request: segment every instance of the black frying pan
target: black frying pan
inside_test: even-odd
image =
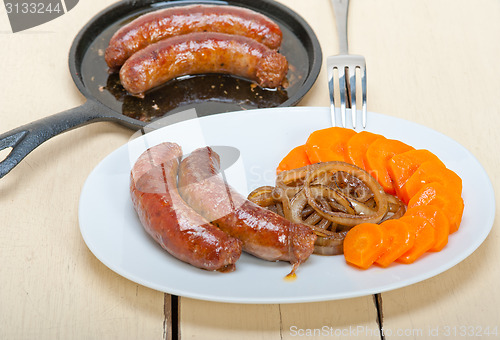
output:
[[[226,1],[210,0],[195,1],[179,0],[158,1],[154,0],[132,0],[118,2],[99,13],[77,34],[69,53],[69,69],[76,86],[87,99],[83,105],[33,122],[0,135],[0,150],[12,147],[8,155],[0,164],[0,178],[7,174],[28,154],[43,142],[60,133],[91,123],[101,121],[113,121],[133,129],[139,129],[158,118],[195,107],[198,117],[217,113],[256,108],[296,105],[314,84],[321,68],[322,56],[320,45],[310,26],[298,15],[286,7],[272,0],[230,0]],[[248,81],[230,76],[214,75],[206,75],[187,77],[172,81],[159,88],[146,93],[145,99],[141,99],[128,95],[121,86],[117,75],[109,73],[103,55],[105,49],[113,33],[120,27],[143,13],[165,7],[192,4],[195,3],[229,4],[246,7],[264,13],[279,24],[283,32],[283,42],[280,52],[286,56],[291,67],[287,77],[290,84],[286,89],[275,91],[257,88]]]

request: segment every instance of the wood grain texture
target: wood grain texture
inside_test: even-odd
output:
[[[499,144],[500,138],[496,132],[499,121],[500,107],[497,93],[500,86],[500,67],[496,59],[500,52],[498,37],[500,33],[500,3],[496,1],[381,1],[351,1],[352,20],[359,24],[351,27],[351,49],[367,57],[369,109],[416,122],[432,128],[458,141],[475,155],[489,174],[496,192],[500,191],[500,184],[496,176],[500,162],[500,156],[488,146]],[[489,236],[481,247],[462,263],[440,275],[409,287],[382,294],[385,335],[385,339],[408,338],[428,339],[445,338],[477,338],[469,333],[463,335],[458,332],[480,332],[489,326],[491,330],[500,328],[497,304],[500,296],[495,287],[500,278],[499,264],[500,258],[498,226],[497,220]]]
[[[0,180],[0,332],[1,339],[163,339],[164,303],[163,294],[138,285],[119,276],[98,261],[88,249],[80,234],[78,222],[78,202],[81,189],[88,174],[107,154],[128,141],[131,131],[108,123],[98,123],[57,136],[39,147],[8,175]],[[14,34],[6,32],[8,26],[3,4],[0,11],[0,43],[2,50],[0,57],[1,90],[0,97],[1,132],[81,104],[84,100],[73,83],[68,70],[68,51],[76,33],[90,18],[113,1],[81,1],[74,9],[64,16],[31,30]]]
[[[350,52],[366,56],[368,73],[368,106],[369,110],[411,120],[428,126],[455,139],[474,153],[490,175],[496,191],[500,189],[493,170],[500,165],[498,157],[485,146],[500,139],[493,134],[499,121],[499,104],[495,93],[500,87],[500,68],[494,59],[498,54],[499,44],[495,42],[500,33],[499,27],[500,11],[496,1],[482,1],[480,7],[470,2],[436,1],[351,1],[349,16]],[[444,327],[475,326],[499,326],[496,304],[499,298],[493,287],[499,280],[500,272],[494,269],[498,261],[498,236],[495,227],[488,239],[469,259],[439,276],[418,284],[381,295],[386,339],[396,338],[402,332],[401,337],[416,338],[433,337],[434,328],[440,325],[443,336]],[[374,306],[371,298],[358,301],[354,299],[316,304],[280,305],[281,334],[267,334],[266,339],[293,338],[290,326],[306,331],[333,325],[370,330],[377,326]],[[315,6],[303,1],[281,1],[301,14],[311,25],[320,40],[324,57],[337,53],[337,39],[332,17],[328,1],[317,0]],[[326,71],[324,66],[313,89],[299,105],[308,106],[327,106]],[[244,329],[209,329],[214,337],[226,334],[243,337],[249,333]],[[181,315],[204,313],[206,309],[186,308]],[[478,270],[482,267],[480,285],[476,281]],[[244,315],[251,313],[243,305],[240,309]],[[346,322],[331,322],[340,318]],[[380,334],[373,334],[374,338],[379,338]],[[191,326],[182,325],[192,331]]]
[[[128,141],[132,131],[110,123],[97,123],[58,136],[39,147],[0,182],[0,338],[5,339],[144,339],[172,339],[170,297],[124,279],[99,262],[87,248],[80,235],[78,224],[78,200],[83,183],[93,168],[108,154]],[[500,157],[494,148],[500,141],[497,131],[500,121],[500,65],[497,60],[500,53],[500,3],[496,0],[351,0],[349,15],[349,51],[366,56],[368,76],[368,109],[428,126],[458,141],[475,155],[489,174],[496,192],[500,191],[500,181],[496,177],[500,164]],[[115,1],[82,0],[69,14],[26,32],[11,34],[4,8],[0,6],[0,133],[34,120],[81,104],[84,100],[72,82],[67,65],[68,50],[78,30],[96,13]],[[496,288],[500,279],[500,239],[497,220],[490,235],[481,247],[464,261],[448,271],[418,284],[381,294],[385,338],[438,339],[432,332],[461,331],[461,327],[499,327],[500,316],[497,307],[500,296]],[[179,333],[181,339],[350,339],[354,333],[341,334],[354,328],[368,339],[378,339],[377,311],[372,296],[353,299],[301,304],[267,305],[224,304],[180,298]],[[318,36],[325,58],[338,52],[336,29],[329,0],[278,0],[304,16]],[[328,106],[325,64],[316,83],[300,104],[304,106]],[[327,337],[314,330],[330,330],[334,333]],[[475,338],[470,336],[448,338]]]
[[[291,339],[305,337],[309,339],[320,339],[326,337],[330,339],[340,339],[345,338],[347,334],[357,334],[362,336],[366,339],[379,339],[379,329],[376,322],[377,312],[371,296],[354,299],[326,302],[295,304],[251,305],[215,303],[182,298],[180,320],[181,318],[181,339],[200,339],[204,340],[217,339]]]

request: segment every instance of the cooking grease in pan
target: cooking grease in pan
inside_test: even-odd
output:
[[[196,108],[197,116],[203,116],[218,113],[259,108],[276,107],[284,103],[299,90],[309,70],[307,51],[297,37],[289,29],[274,18],[280,24],[283,34],[283,42],[279,52],[285,55],[289,63],[289,69],[287,77],[288,83],[287,88],[273,89],[264,89],[247,80],[227,75],[220,74],[189,76],[176,79],[146,93],[143,99],[128,94],[121,85],[118,74],[110,72],[104,60],[104,52],[112,35],[120,27],[146,11],[142,11],[108,27],[97,37],[87,50],[82,61],[82,74],[84,83],[94,96],[105,105],[132,118],[147,122],[166,115],[192,108]],[[150,9],[155,10],[159,8],[155,7]]]
[[[287,92],[281,88],[273,91],[264,89],[245,80],[227,75],[216,74],[185,77],[171,81],[146,94],[145,98],[140,98],[128,95],[126,90],[121,86],[118,74],[110,74],[105,89],[114,95],[117,100],[122,102],[122,113],[132,118],[144,121],[149,121],[157,117],[187,109],[192,107],[196,108],[199,115],[205,111],[223,112],[230,108],[236,107],[240,110],[257,108],[276,107],[288,99]]]

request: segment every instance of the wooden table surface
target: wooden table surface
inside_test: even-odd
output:
[[[407,338],[416,339],[500,337],[499,323],[500,237],[496,220],[488,239],[470,256],[448,271],[416,284],[377,295],[334,301],[297,304],[245,305],[210,302],[172,296],[139,285],[116,274],[104,265],[89,251],[80,234],[78,220],[79,195],[85,180],[93,168],[108,154],[128,141],[133,131],[115,124],[103,122],[89,125],[58,136],[40,146],[0,182],[0,339],[240,339],[347,338],[380,339]],[[364,55],[367,61],[369,110],[423,124],[456,140],[473,153],[489,174],[495,190],[500,189],[500,158],[498,154],[500,114],[500,2],[496,0],[352,0],[349,13],[349,40],[351,53]],[[23,32],[11,33],[5,9],[0,10],[0,134],[23,124],[84,103],[71,78],[67,66],[68,51],[76,34],[88,20],[115,0],[82,0],[75,8],[57,19]],[[337,36],[329,0],[279,0],[306,18],[317,34],[325,57],[337,53]],[[300,104],[304,106],[329,106],[324,65],[317,82]],[[301,335],[326,326],[334,331],[329,334]]]

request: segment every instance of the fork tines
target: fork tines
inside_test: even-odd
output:
[[[356,97],[358,96],[356,91],[360,77],[361,83],[362,113],[362,124],[364,129],[366,126],[367,113],[366,92],[366,65],[364,56],[350,55],[341,55],[331,56],[327,58],[327,73],[329,86],[330,102],[332,125],[339,126],[337,117],[340,116],[342,127],[346,127],[346,117],[347,113],[346,108],[351,108],[352,123],[352,127],[356,129],[357,115]],[[337,95],[340,99],[340,108],[335,102]]]

